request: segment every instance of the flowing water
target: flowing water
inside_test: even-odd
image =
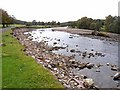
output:
[[[102,88],[113,88],[117,87],[118,82],[113,80],[114,73],[115,75],[117,71],[111,70],[112,66],[118,67],[118,43],[116,42],[108,41],[104,40],[94,39],[87,37],[82,36],[75,34],[71,34],[66,32],[56,31],[52,31],[52,29],[48,28],[50,29],[37,29],[37,30],[25,33],[25,34],[29,34],[28,33],[32,36],[28,37],[33,39],[33,41],[39,41],[37,42],[44,41],[50,46],[53,46],[66,47],[65,49],[61,49],[52,51],[53,53],[60,54],[68,56],[72,56],[71,55],[75,56],[75,59],[81,62],[89,62],[95,64],[96,66],[100,66],[99,68],[95,67],[90,69],[87,69],[87,68],[79,70],[80,69],[72,69],[72,71],[76,74],[82,74],[87,76],[88,77],[93,79],[96,85],[97,85]],[[82,53],[84,53],[84,52],[96,54],[94,53],[99,53],[102,55],[100,56],[95,55],[92,57],[84,57],[83,58]],[[71,51],[72,50],[74,51]]]

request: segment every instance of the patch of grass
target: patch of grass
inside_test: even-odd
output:
[[[2,47],[0,46],[0,90],[2,87]],[[0,30],[0,45],[2,43],[2,32]]]
[[[2,24],[0,24],[0,28],[2,28]]]
[[[26,25],[18,24],[12,24],[9,26],[20,27],[24,27]]]
[[[2,51],[3,49],[2,56],[2,88],[63,88],[63,87],[60,82],[58,82],[54,75],[48,70],[43,67],[42,65],[38,64],[37,63],[32,57],[28,56],[27,57],[23,51],[22,51],[24,48],[16,39],[12,37],[11,32],[11,30],[7,30],[9,31],[4,32],[2,36],[3,40],[3,42],[5,45],[6,46],[2,46]]]

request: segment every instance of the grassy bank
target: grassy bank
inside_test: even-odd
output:
[[[2,56],[2,76],[3,74],[2,81],[2,87],[5,88],[61,88],[63,87],[52,74],[51,72],[46,69],[41,65],[36,63],[36,61],[32,58],[30,56],[26,56],[24,52],[23,51],[24,47],[14,38],[12,36],[10,33],[11,33],[11,30],[7,30],[9,31],[4,32],[2,36],[3,40],[3,44],[2,49],[3,49]]]

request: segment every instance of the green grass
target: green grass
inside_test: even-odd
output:
[[[23,51],[22,51],[24,48],[17,40],[10,35],[11,31],[12,30],[7,30],[9,31],[4,32],[2,36],[3,40],[3,42],[5,45],[6,46],[2,46],[2,51],[3,49],[2,56],[2,87],[5,88],[63,88],[63,87],[60,82],[58,82],[54,75],[48,70],[46,69],[41,65],[36,63],[36,62],[32,57],[28,56],[27,57]]]
[[[12,24],[9,26],[20,27],[24,27],[26,25],[18,24]]]
[[[2,28],[2,24],[0,24],[0,28]]]
[[[2,47],[0,45],[0,90],[2,87]],[[2,43],[2,32],[0,30],[0,43]]]

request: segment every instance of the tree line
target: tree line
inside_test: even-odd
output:
[[[79,19],[76,21],[71,22],[71,25],[69,25],[73,28],[86,29],[88,29],[98,31],[103,31],[115,33],[120,33],[120,22],[119,21],[120,17],[114,16],[114,17],[110,15],[109,15],[104,19],[94,19],[86,17],[81,17],[83,18]]]
[[[72,28],[87,29],[93,30],[96,31],[103,31],[107,32],[118,33],[120,34],[120,17],[118,16],[114,16],[114,17],[110,15],[109,15],[104,19],[94,19],[86,17],[81,17],[83,18],[76,20],[78,21],[74,21],[64,22],[62,23],[54,21],[48,22],[43,22],[42,20],[42,22],[34,20],[31,22],[24,21],[18,20],[13,16],[11,16],[7,13],[8,12],[2,9],[0,9],[0,24],[4,25],[3,26],[3,27],[7,27],[11,24],[22,24],[27,26],[36,25],[43,25],[58,26],[71,26]]]
[[[41,21],[43,22],[40,21],[36,22],[38,21],[34,20],[31,22],[26,22],[26,26],[37,25],[60,25],[60,22],[53,21],[49,22],[45,22]]]
[[[37,25],[48,25],[55,26],[60,25],[60,22],[53,21],[49,22],[45,22],[41,21],[43,22],[38,21],[38,22],[35,20],[34,20],[31,22],[24,21],[16,19],[14,16],[11,16],[7,13],[8,12],[2,9],[0,9],[0,24],[2,24],[3,28],[6,27],[7,27],[11,24],[20,24],[28,26]]]

